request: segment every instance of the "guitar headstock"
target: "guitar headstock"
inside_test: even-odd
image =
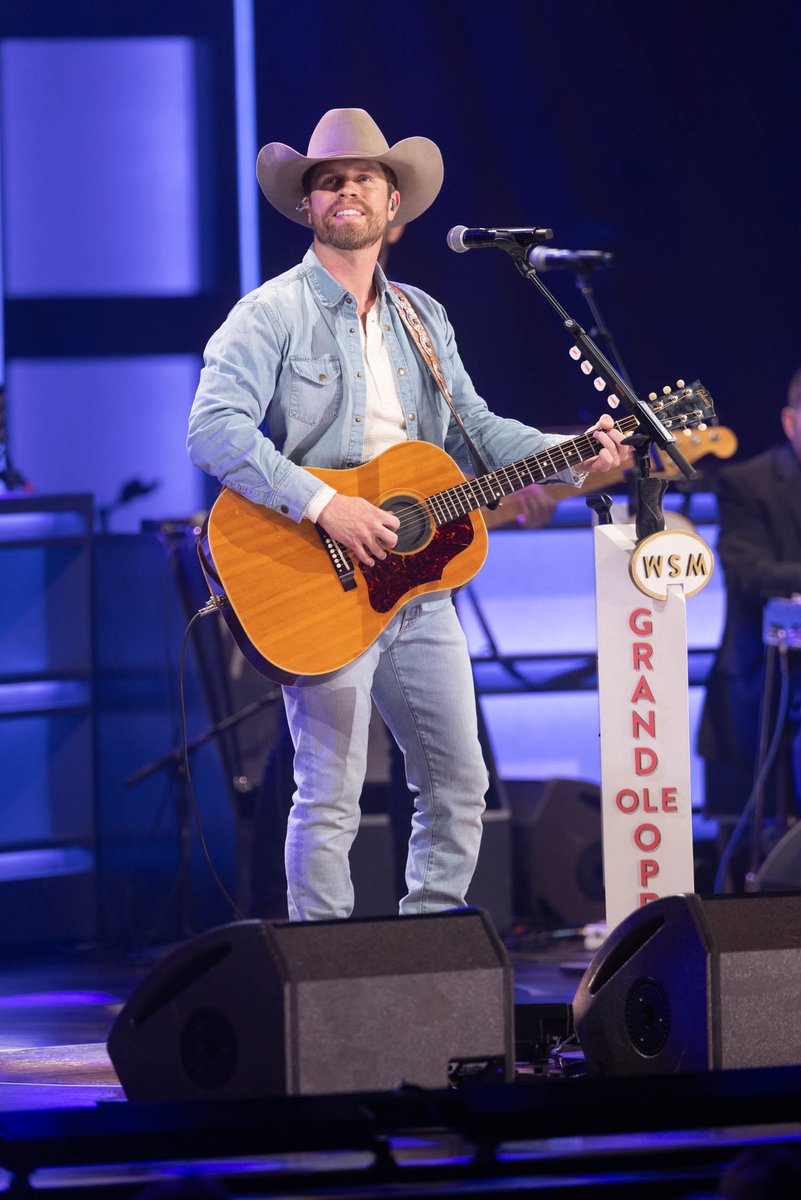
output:
[[[696,428],[703,430],[709,425],[717,422],[713,399],[707,389],[697,380],[689,385],[680,379],[673,390],[666,385],[660,394],[653,392],[649,394],[647,402],[652,411],[666,429],[689,432]]]

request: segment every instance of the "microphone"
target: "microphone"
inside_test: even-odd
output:
[[[456,226],[447,233],[446,242],[450,249],[458,253],[463,253],[470,249],[496,246],[502,250],[516,247],[523,248],[538,245],[554,236],[551,229],[527,227],[523,228],[478,228],[470,229],[464,226]]]
[[[585,270],[611,266],[614,258],[613,253],[593,250],[571,250],[550,248],[539,245],[533,245],[526,254],[527,260],[532,267],[540,271],[559,269]]]

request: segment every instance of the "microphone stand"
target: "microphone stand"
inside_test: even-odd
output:
[[[182,937],[186,938],[192,936],[189,860],[191,833],[191,813],[188,796],[185,760],[212,739],[217,739],[221,733],[233,728],[268,705],[280,699],[280,693],[276,688],[231,715],[220,720],[183,744],[176,745],[157,758],[137,769],[122,780],[123,787],[132,788],[162,770],[168,772],[168,777],[178,788],[177,822],[178,828],[178,866],[177,873],[179,930]]]
[[[591,283],[591,273],[586,267],[578,266],[570,266],[577,288],[587,304],[594,321],[594,326],[589,335],[594,339],[602,343],[608,348],[616,363],[618,373],[623,380],[630,382],[630,378],[621,357],[611,332],[600,311]]]
[[[569,314],[545,285],[528,259],[526,248],[504,245],[522,275],[536,286],[547,301],[562,319],[563,325],[576,344],[570,355],[582,361],[581,365],[586,374],[594,373],[597,390],[609,389],[609,399],[617,398],[637,418],[639,429],[625,441],[633,446],[640,474],[637,483],[638,497],[636,527],[638,541],[665,528],[661,503],[667,481],[651,477],[650,448],[654,444],[669,457],[687,479],[695,478],[696,472],[679,450],[674,435],[662,425],[650,407],[638,398],[628,382],[615,368],[593,340]]]
[[[666,489],[666,481],[659,489],[657,480],[650,479],[647,485],[642,481],[649,477],[653,464],[653,452],[650,444],[637,445],[637,434],[630,439],[635,451],[635,466],[629,482],[629,497],[630,515],[633,509],[638,541],[664,528],[664,521],[661,511],[662,498]],[[630,384],[630,378],[611,332],[602,315],[592,287],[590,271],[583,266],[570,266],[577,288],[585,301],[594,320],[594,325],[589,335],[594,341],[602,343],[610,352],[616,364],[616,369],[622,380]]]

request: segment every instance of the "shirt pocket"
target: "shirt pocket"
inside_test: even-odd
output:
[[[331,420],[337,413],[341,403],[343,386],[340,361],[334,356],[322,356],[310,358],[291,357],[289,362],[291,375],[289,402],[289,414],[292,419],[312,426]]]

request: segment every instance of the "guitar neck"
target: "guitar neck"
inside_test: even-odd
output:
[[[437,526],[443,525],[460,516],[508,496],[534,483],[541,483],[566,469],[575,467],[595,457],[599,451],[598,441],[591,434],[583,434],[575,438],[559,442],[538,453],[516,461],[494,471],[466,481],[453,487],[429,496],[427,502]],[[634,415],[629,415],[616,422],[614,428],[628,434],[638,427],[639,423]]]

